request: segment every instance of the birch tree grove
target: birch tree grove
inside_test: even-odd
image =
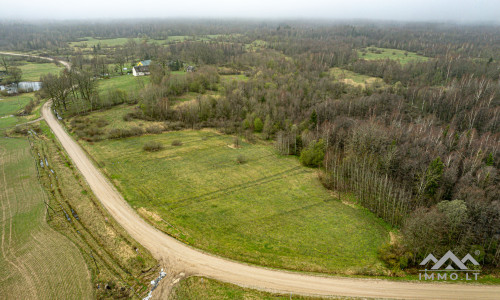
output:
[[[371,166],[369,158],[365,157],[361,159],[356,158],[350,159],[340,159],[333,154],[333,158],[329,158],[327,166],[326,175],[324,179],[326,185],[335,190],[342,192],[350,192],[354,193],[362,206],[368,209],[387,222],[394,226],[400,226],[406,215],[411,211],[412,201],[412,197],[411,193],[395,184],[387,175],[381,175]]]

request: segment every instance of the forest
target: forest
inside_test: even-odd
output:
[[[168,130],[215,128],[223,133],[237,135],[249,142],[260,139],[273,141],[280,155],[296,155],[302,164],[319,170],[321,182],[329,189],[354,194],[358,202],[399,231],[398,241],[380,249],[380,256],[392,270],[400,270],[415,267],[431,252],[437,257],[451,250],[459,257],[479,249],[485,269],[496,270],[500,267],[500,81],[500,28],[494,26],[415,23],[376,23],[280,22],[182,21],[178,20],[75,24],[44,23],[31,26],[5,22],[0,28],[0,49],[8,51],[25,51],[69,61],[73,67],[56,75],[43,76],[40,97],[54,99],[54,106],[63,117],[83,115],[125,103],[135,106],[127,118],[161,121]],[[133,89],[119,89],[103,92],[99,87],[111,78],[124,75],[138,61],[152,59],[149,81]],[[146,134],[145,130],[119,130],[108,136],[103,136],[98,124],[88,124],[81,133],[90,141]],[[362,85],[354,85],[331,73],[333,68],[380,79],[383,84],[367,81]],[[104,40],[127,38],[124,43],[109,46]],[[196,93],[194,99],[178,103],[179,96]],[[89,36],[104,41],[90,46],[84,43]],[[197,71],[177,75],[191,64]],[[393,57],[377,57],[384,49]]]

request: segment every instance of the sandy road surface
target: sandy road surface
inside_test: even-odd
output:
[[[159,261],[168,264],[170,270],[190,274],[201,275],[242,286],[264,290],[307,295],[331,295],[361,297],[397,298],[412,299],[500,299],[500,286],[449,284],[432,284],[401,282],[395,282],[383,280],[322,277],[268,269],[239,263],[211,255],[190,247],[163,233],[151,226],[138,216],[109,181],[93,164],[82,149],[66,132],[54,117],[50,110],[50,101],[43,106],[42,113],[46,121],[88,183],[96,196],[111,214],[130,235],[149,250]]]
[[[0,52],[0,55],[4,55],[19,56],[29,57],[42,59],[47,60],[54,62],[56,61],[60,63],[69,69],[70,68],[70,64],[68,62],[60,60],[53,59],[53,58],[37,56],[28,54],[17,53],[5,52]]]

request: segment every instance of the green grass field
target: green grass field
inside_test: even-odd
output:
[[[425,61],[429,59],[429,58],[418,54],[413,52],[404,51],[404,50],[371,47],[363,49],[367,52],[365,54],[363,50],[358,52],[359,58],[367,60],[380,60],[391,59],[399,61],[402,65],[413,61]],[[381,53],[375,53],[379,51]]]
[[[53,74],[57,74],[65,68],[62,66],[58,66],[53,63],[27,63],[19,67],[22,71],[22,81],[40,81],[40,76],[51,73]]]
[[[0,96],[0,129],[3,129],[28,121],[28,118],[24,117],[18,117],[14,116],[17,112],[23,109],[34,97],[34,93],[29,93],[27,94],[23,94],[16,96]]]
[[[316,272],[358,274],[368,270],[383,269],[377,257],[377,248],[389,240],[386,226],[366,210],[345,205],[334,198],[318,181],[315,170],[302,167],[296,158],[278,156],[272,146],[242,143],[242,148],[232,149],[233,137],[221,135],[211,131],[181,131],[116,140],[107,140],[92,144],[82,142],[84,146],[119,188],[128,202],[144,217],[161,229],[187,243],[216,254],[238,260],[273,267]],[[164,150],[153,153],[143,151],[143,145],[152,139],[164,145]],[[240,155],[246,156],[248,163],[238,164],[235,159]],[[182,141],[182,146],[170,146],[174,140]]]
[[[116,89],[120,89],[129,92],[136,90],[138,91],[144,87],[144,86],[150,82],[149,76],[142,76],[136,77],[130,74],[131,75],[125,75],[121,76],[113,77],[109,79],[102,79],[98,81],[99,87],[99,91],[104,93],[107,91],[111,91]]]
[[[330,74],[337,80],[356,87],[360,87],[365,88],[368,86],[376,87],[382,87],[386,85],[381,78],[373,77],[357,73],[347,70],[335,67],[335,68],[330,69]]]
[[[229,83],[233,81],[248,81],[249,78],[246,76],[242,74],[240,75],[222,75],[220,76],[221,80],[221,82],[225,83]]]
[[[302,300],[317,300],[325,298],[304,297],[303,296],[276,294],[249,289],[240,287],[235,285],[201,277],[189,277],[182,280],[173,288],[169,298],[173,300],[196,300],[200,299],[209,300],[285,300],[291,299]]]
[[[37,171],[35,167],[35,161],[30,152],[30,145],[26,138],[0,138],[0,203],[1,217],[0,264],[0,295],[5,296],[10,295],[19,299],[92,299],[94,295],[91,284],[91,275],[79,250],[71,241],[48,226],[46,222],[46,208],[44,203],[47,197],[37,178]]]
[[[138,91],[150,82],[150,76],[134,76],[131,74],[126,75],[113,77],[109,79],[102,79],[98,81],[99,85],[99,91],[102,92],[111,91],[115,89],[120,89],[129,92],[134,91]],[[176,76],[185,76],[187,72],[181,71],[174,71],[176,72],[171,72],[171,76],[175,77]]]

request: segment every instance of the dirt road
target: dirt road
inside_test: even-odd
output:
[[[163,233],[151,226],[138,216],[109,181],[93,164],[82,149],[66,132],[51,112],[49,101],[42,108],[42,113],[46,121],[88,183],[96,196],[111,214],[131,236],[148,249],[160,261],[176,272],[197,275],[201,275],[242,286],[270,291],[308,295],[330,295],[360,297],[419,299],[498,299],[500,292],[500,286],[465,285],[461,284],[432,284],[401,282],[395,282],[384,280],[341,278],[313,276],[252,266],[232,261],[211,255],[190,247]]]
[[[37,56],[33,55],[18,53],[4,52],[0,52],[0,56],[1,55],[20,56],[36,58],[47,60],[54,62],[58,62],[65,66],[65,67],[69,69],[70,68],[70,64],[68,62],[60,60],[53,59],[53,58]]]

